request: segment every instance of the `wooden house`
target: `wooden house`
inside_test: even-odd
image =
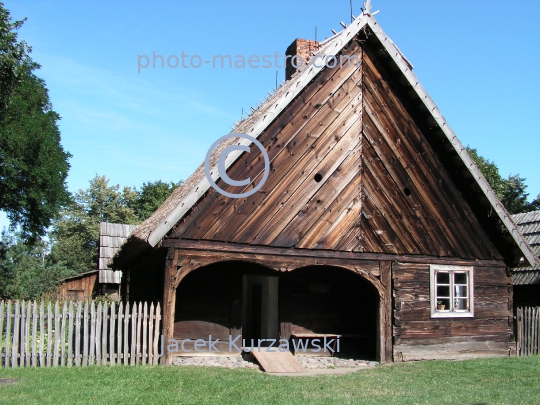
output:
[[[534,266],[526,267],[512,269],[512,274],[514,293],[514,306],[540,306],[540,262]],[[540,258],[540,211],[529,212],[513,215],[513,220],[517,225],[524,238],[530,246],[537,258]]]
[[[99,290],[98,274],[98,270],[91,271],[74,276],[66,278],[57,286],[57,298],[61,300],[80,301],[91,300],[96,296]]]
[[[98,262],[98,270],[94,270],[64,279],[57,287],[57,294],[60,299],[73,300],[77,301],[94,299],[97,295],[107,295],[112,299],[120,300],[120,289],[122,277],[122,270],[113,270],[110,266],[110,262],[129,236],[135,230],[136,225],[117,224],[102,222],[100,226]],[[125,294],[129,293],[129,289],[123,293]]]
[[[516,347],[512,333],[512,281],[507,270],[511,267],[534,264],[535,258],[512,220],[414,74],[412,66],[372,16],[369,8],[339,33],[320,43],[297,40],[290,48],[310,63],[293,71],[287,81],[232,132],[250,135],[262,143],[270,162],[266,182],[254,194],[240,198],[227,197],[210,185],[202,164],[151,217],[136,228],[115,259],[115,266],[130,271],[130,300],[163,300],[163,338],[204,339],[241,335],[245,339],[288,339],[305,336],[340,335],[341,354],[353,353],[385,362],[443,358],[459,358],[513,354]],[[216,169],[219,154],[234,144],[251,145],[245,138],[231,138],[219,145],[210,158],[210,175],[217,186],[229,193],[247,193],[260,183],[265,171],[264,155],[256,151],[231,153],[224,166],[230,179],[251,179],[248,186],[238,186],[225,182]],[[172,354],[166,352],[162,360],[169,364]]]

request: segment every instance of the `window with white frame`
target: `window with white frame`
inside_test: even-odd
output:
[[[457,317],[474,317],[474,296],[473,267],[466,266],[430,265],[430,286],[431,318]]]

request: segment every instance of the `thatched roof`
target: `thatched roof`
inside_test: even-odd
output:
[[[412,71],[412,66],[381,28],[369,11],[365,11],[362,15],[355,19],[349,26],[323,43],[317,54],[324,55],[337,55],[354,38],[361,32],[377,43],[379,57],[394,71],[397,79],[406,86],[412,104],[418,105],[418,114],[429,123],[432,130],[430,136],[436,137],[432,142],[440,142],[444,155],[438,154],[447,167],[458,174],[464,195],[470,204],[482,205],[476,212],[482,212],[481,222],[487,233],[498,239],[507,262],[514,262],[523,256],[525,265],[535,263],[535,257],[522,237],[512,219],[495,195],[489,185],[439,111]],[[172,194],[152,216],[138,226],[120,252],[120,257],[114,261],[116,266],[129,261],[145,249],[157,247],[176,225],[210,188],[210,184],[204,173],[204,165],[202,165],[178,188]],[[244,133],[256,138],[286,109],[294,99],[324,68],[322,62],[316,65],[309,63],[282,86],[248,118],[237,124],[232,133]],[[236,143],[249,146],[249,142],[235,138],[224,143],[216,149],[211,159],[211,170],[214,181],[219,177],[215,168],[219,154],[225,148]],[[230,167],[242,153],[230,154],[225,167]]]

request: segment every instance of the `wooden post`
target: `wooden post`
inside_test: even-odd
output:
[[[174,324],[176,293],[176,288],[174,280],[177,271],[178,255],[178,251],[173,247],[169,248],[168,257],[166,264],[164,281],[163,308],[162,336],[164,347],[166,348],[169,340],[173,338]],[[172,354],[165,350],[159,364],[168,365],[172,364]]]
[[[380,261],[380,280],[385,290],[384,296],[380,298],[379,313],[379,338],[377,343],[379,362],[383,363],[393,362],[393,356],[392,337],[393,333],[392,328],[392,263],[389,261]]]

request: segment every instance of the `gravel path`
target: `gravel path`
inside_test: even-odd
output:
[[[231,368],[236,368],[240,367],[244,368],[259,369],[259,365],[254,361],[249,359],[252,356],[245,356],[245,360],[241,355],[231,356],[182,356],[173,358],[173,365],[190,365],[207,366]],[[307,370],[314,369],[323,369],[352,368],[359,369],[378,365],[378,363],[370,361],[354,359],[346,359],[334,357],[317,357],[301,355],[295,356]]]

